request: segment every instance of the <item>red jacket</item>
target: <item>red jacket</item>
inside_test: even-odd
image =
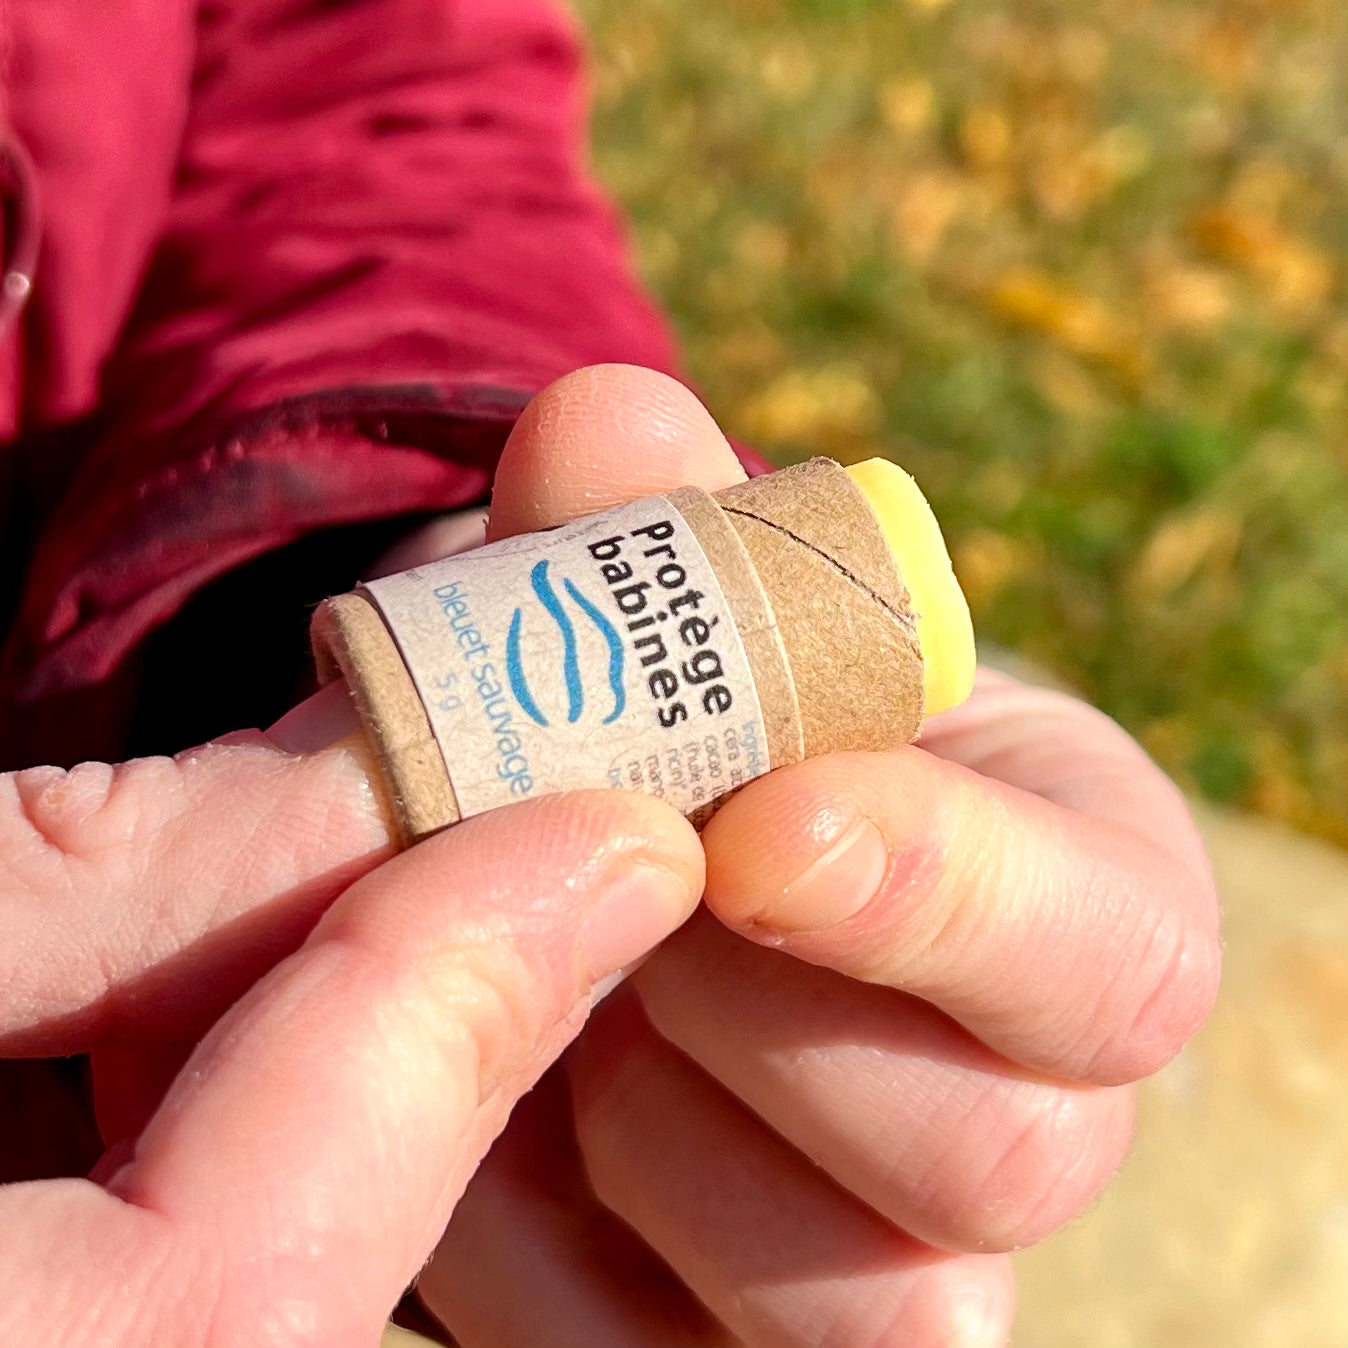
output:
[[[367,523],[458,506],[482,496],[506,432],[531,393],[569,368],[616,359],[670,370],[674,360],[666,328],[633,280],[620,227],[581,166],[582,94],[576,33],[565,15],[536,0],[0,0],[0,122],[37,166],[27,182],[21,153],[8,154],[4,257],[20,273],[40,214],[41,244],[30,298],[0,338],[0,626],[0,767],[117,754],[129,748],[170,748],[278,712],[294,693],[307,602],[347,586],[386,538]],[[184,628],[146,641],[176,614]],[[22,280],[9,276],[5,295],[21,298]]]

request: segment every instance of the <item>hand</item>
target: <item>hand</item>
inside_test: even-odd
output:
[[[653,799],[597,791],[533,801],[475,819],[371,869],[389,850],[387,826],[352,744],[300,757],[257,734],[167,760],[0,777],[0,1055],[99,1052],[106,1136],[124,1135],[89,1179],[0,1187],[0,1342],[80,1348],[375,1348],[384,1319],[431,1250],[473,1170],[515,1103],[583,1024],[594,984],[644,953],[687,917],[703,886],[703,853],[689,824]],[[341,726],[340,701],[321,698],[283,725],[276,738],[322,737]],[[163,1095],[156,1078],[211,1018],[224,1011]]]
[[[524,1105],[469,1190],[419,1290],[466,1348],[606,1348],[743,1343],[751,1348],[892,1345],[993,1348],[1008,1337],[1014,1297],[1005,1251],[1037,1240],[1091,1203],[1120,1162],[1132,1128],[1130,1083],[1162,1066],[1206,1016],[1218,979],[1216,905],[1207,863],[1179,794],[1117,725],[1075,700],[985,673],[969,705],[932,721],[920,747],[821,758],[779,771],[744,788],[707,826],[708,904],[596,1016],[557,1073]],[[497,535],[542,526],[685,481],[716,489],[741,476],[724,438],[690,394],[645,371],[586,370],[543,393],[516,429],[501,465],[491,526]]]

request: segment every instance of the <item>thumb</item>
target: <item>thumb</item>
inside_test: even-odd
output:
[[[489,529],[491,539],[554,526],[579,516],[679,486],[694,485],[713,491],[744,481],[745,471],[711,415],[690,390],[676,380],[652,370],[624,365],[602,365],[583,368],[560,378],[537,395],[515,425],[500,460],[494,484]]]
[[[52,1260],[40,1238],[11,1249],[0,1236],[0,1256],[27,1264],[52,1309],[99,1299],[102,1322],[136,1324],[135,1342],[195,1342],[204,1316],[213,1327],[212,1343],[262,1343],[277,1323],[305,1325],[304,1342],[343,1345],[377,1341],[379,1325],[434,1246],[467,1182],[515,1104],[580,1030],[597,983],[648,951],[688,916],[702,888],[702,849],[688,823],[655,799],[618,792],[589,792],[546,798],[478,816],[393,859],[355,883],[327,912],[303,947],[253,988],[203,1041],[108,1188],[54,1186],[45,1222],[31,1208],[45,1186],[28,1186],[26,1225],[74,1242],[97,1267]],[[127,1261],[152,1214],[154,1278],[127,1277]],[[209,1306],[182,1295],[187,1285],[204,1290]],[[106,1277],[99,1251],[120,1252]]]

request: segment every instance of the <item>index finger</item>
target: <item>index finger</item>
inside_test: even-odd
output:
[[[296,947],[337,892],[394,852],[392,821],[378,784],[378,770],[342,687],[320,693],[271,736],[252,731],[176,755],[114,765],[87,763],[68,771],[45,766],[0,776],[0,1050],[8,1056],[68,1054],[93,1050],[110,1032],[171,1024],[176,1035],[192,1039],[263,970]],[[316,752],[291,752],[290,745],[337,741]]]
[[[1181,793],[1127,732],[1105,714],[1062,690],[1029,684],[1000,671],[981,666],[972,697],[962,705],[929,720],[919,742],[927,751],[1080,813],[1122,825],[1173,856],[1194,873],[1197,890],[1215,906],[1215,893],[1204,845]]]

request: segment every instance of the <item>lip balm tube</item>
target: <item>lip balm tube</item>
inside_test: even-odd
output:
[[[701,824],[731,791],[773,768],[829,751],[888,748],[917,738],[925,717],[962,702],[972,687],[975,658],[971,621],[934,516],[911,477],[879,458],[848,468],[817,459],[714,493],[682,487],[539,533],[511,538],[368,584],[319,605],[311,633],[321,679],[346,679],[378,758],[406,844],[475,814],[536,795],[591,786],[641,790],[662,797]]]

